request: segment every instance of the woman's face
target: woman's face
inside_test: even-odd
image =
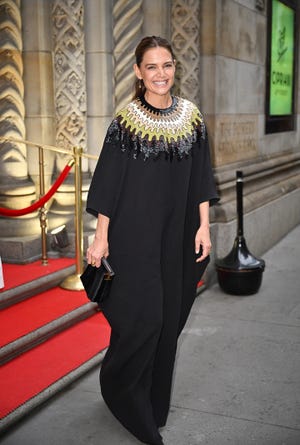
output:
[[[155,95],[163,96],[169,94],[170,90],[174,83],[175,69],[175,62],[172,58],[172,56],[166,48],[162,47],[150,48],[145,53],[139,68],[135,63],[134,67],[135,73],[138,78],[143,80],[148,97]]]

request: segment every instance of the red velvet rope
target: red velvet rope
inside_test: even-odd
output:
[[[44,195],[37,201],[31,205],[25,208],[16,210],[15,209],[1,208],[0,206],[0,216],[12,217],[21,216],[33,212],[39,208],[43,207],[43,206],[54,194],[67,176],[73,165],[72,163],[65,166],[65,167],[59,176],[46,194]]]

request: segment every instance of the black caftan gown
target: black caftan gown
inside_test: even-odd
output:
[[[165,425],[169,409],[172,377],[178,337],[186,321],[196,294],[196,286],[208,262],[196,263],[194,243],[195,234],[199,226],[199,203],[206,201],[215,202],[217,198],[211,166],[206,130],[200,112],[192,103],[174,96],[171,108],[161,110],[155,109],[142,98],[136,100],[118,114],[109,127],[98,163],[94,173],[87,200],[87,211],[96,216],[100,213],[110,218],[109,233],[109,261],[116,274],[109,297],[103,304],[101,308],[111,327],[111,337],[109,347],[101,367],[100,380],[103,398],[117,419],[143,443],[158,445],[163,443],[157,428]]]

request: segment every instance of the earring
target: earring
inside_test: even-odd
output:
[[[143,80],[141,79],[139,79],[139,89],[142,89],[143,84]]]

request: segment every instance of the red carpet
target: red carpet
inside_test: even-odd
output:
[[[50,339],[46,342],[23,354],[12,361],[2,366],[0,373],[0,392],[1,396],[0,409],[0,418],[5,416],[34,396],[94,356],[106,347],[109,341],[110,329],[102,313],[98,313],[88,319],[83,321]]]
[[[61,289],[57,287],[32,297],[5,309],[0,312],[0,324],[1,328],[0,337],[0,347],[11,342],[40,327],[73,310],[89,301],[86,296],[84,291],[74,292]]]
[[[55,335],[43,343],[22,354],[3,365],[0,370],[0,418],[7,416],[19,407],[91,359],[108,346],[110,334],[110,327],[101,312],[96,312],[94,315]],[[8,344],[89,302],[84,291],[70,291],[55,287],[0,311],[0,347]],[[11,289],[74,264],[74,259],[60,258],[62,259],[49,259],[49,265],[43,266],[40,261],[26,265],[3,264],[3,270],[5,286],[1,291]]]
[[[92,316],[68,329],[55,335],[45,342],[22,354],[2,366],[0,370],[0,418],[7,416],[15,410],[62,378],[78,368],[108,346],[110,334],[110,328],[101,311]],[[89,302],[84,292],[68,291],[56,287],[38,295],[34,296],[5,309],[0,312],[0,347],[10,343],[15,340]],[[4,264],[3,268],[5,284],[5,290],[15,287],[74,264],[74,259],[62,259],[49,260],[48,266],[42,266],[40,261],[26,265],[18,265]],[[199,282],[200,287],[204,282]]]
[[[198,289],[204,285],[204,280],[200,280],[197,285],[197,289]]]
[[[28,282],[33,281],[37,278],[44,276],[69,266],[75,264],[75,260],[72,258],[61,258],[57,259],[48,259],[48,265],[42,265],[40,260],[30,264],[22,265],[11,264],[3,263],[3,271],[4,283],[5,287],[0,290],[0,293],[7,290]]]

